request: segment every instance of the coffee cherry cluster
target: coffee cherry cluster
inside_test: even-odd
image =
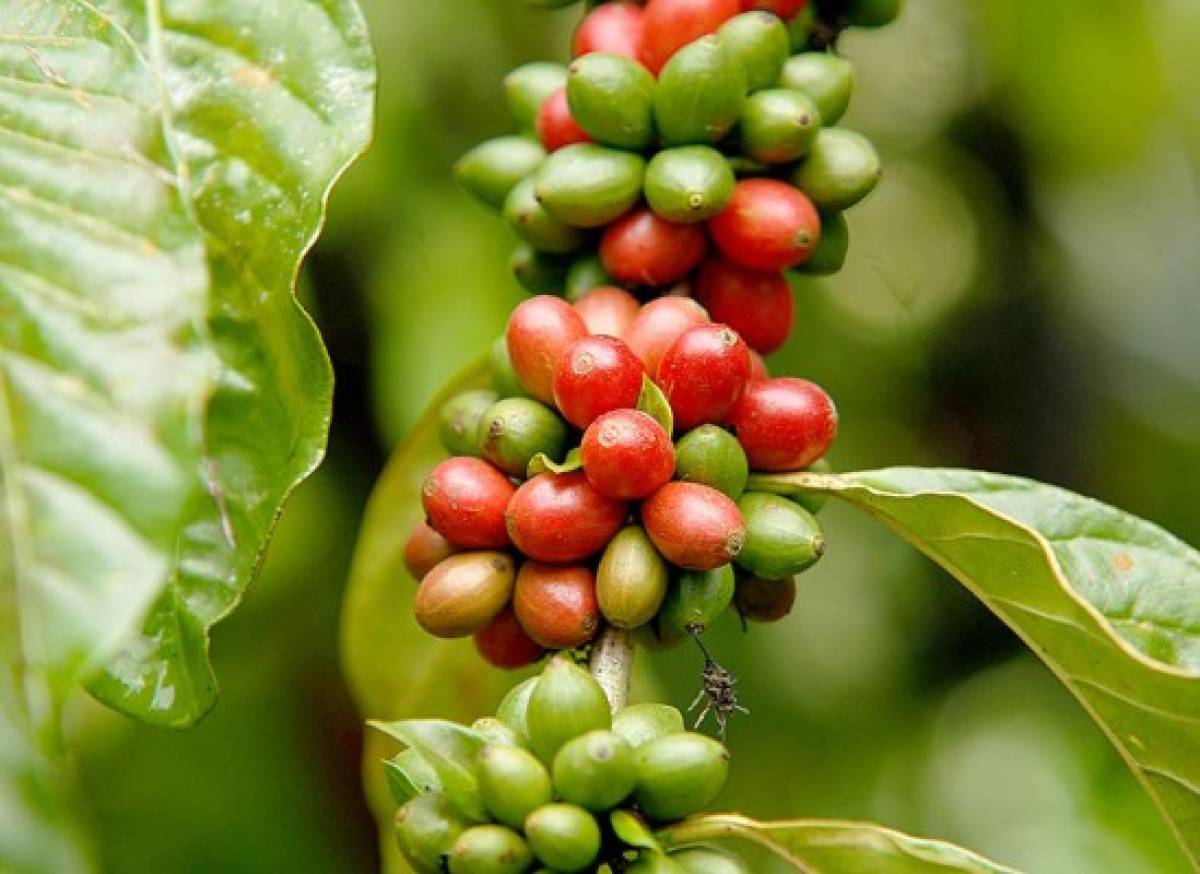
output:
[[[729,755],[722,744],[706,736],[685,731],[679,710],[664,704],[634,704],[613,715],[599,683],[565,656],[550,660],[542,674],[515,687],[501,703],[495,716],[477,720],[468,731],[456,726],[457,779],[452,786],[440,778],[438,767],[413,746],[390,762],[393,791],[401,805],[394,820],[398,844],[411,867],[424,874],[509,874],[619,870],[653,874],[745,874],[749,869],[733,854],[705,846],[687,847],[664,853],[654,841],[649,825],[666,824],[704,810],[717,798],[727,776]]]

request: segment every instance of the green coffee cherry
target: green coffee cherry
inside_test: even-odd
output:
[[[579,125],[597,142],[623,149],[641,150],[651,145],[654,138],[653,107],[655,79],[645,67],[632,58],[608,52],[593,52],[579,57],[570,64],[567,81],[567,96],[571,114]]]
[[[473,722],[471,727],[474,732],[484,738],[487,743],[499,746],[521,746],[521,740],[511,728],[495,717],[483,717]]]
[[[504,472],[517,477],[524,476],[530,460],[541,452],[554,461],[560,460],[567,450],[568,432],[566,424],[552,409],[537,401],[526,398],[506,398],[496,402],[487,409],[478,422],[477,443],[481,456]]]
[[[572,262],[567,274],[565,286],[565,296],[568,301],[575,302],[588,292],[598,287],[613,285],[614,281],[605,270],[597,253],[591,253],[577,258]]]
[[[470,193],[487,206],[500,211],[506,198],[515,185],[538,168],[547,154],[540,144],[530,138],[519,136],[503,136],[483,142],[469,151],[456,162],[454,170],[457,179]]]
[[[633,748],[619,735],[609,730],[595,730],[567,742],[555,756],[552,769],[553,785],[558,797],[567,802],[576,804],[593,813],[600,813],[615,808],[632,793],[637,779]]]
[[[670,858],[687,874],[750,874],[750,869],[738,856],[728,851],[706,846],[697,846],[684,848],[670,853]]]
[[[594,144],[573,144],[557,150],[544,161],[536,177],[535,190],[537,198],[550,214],[560,221],[573,226],[586,228],[603,226],[620,216],[635,204],[641,192],[646,162],[641,156]]]
[[[768,89],[749,96],[739,127],[742,149],[752,158],[767,164],[780,164],[794,162],[808,153],[820,127],[820,114],[814,101],[803,93],[790,89]]]
[[[807,158],[794,172],[793,181],[821,210],[838,211],[848,208],[861,200],[875,188],[883,171],[880,159],[870,141],[856,132],[840,128],[825,128],[818,133]]]
[[[887,25],[897,18],[903,5],[902,0],[847,0],[845,7],[845,14],[851,25],[864,28],[874,28]]]
[[[732,565],[726,565],[709,571],[679,571],[669,589],[657,619],[657,630],[660,638],[668,642],[682,639],[692,632],[703,634],[729,606],[733,599],[735,588],[735,577]]]
[[[817,245],[805,260],[795,268],[798,272],[810,275],[829,275],[839,272],[844,265],[849,246],[849,226],[843,214],[838,211],[821,215],[821,234]]]
[[[539,760],[530,753],[518,747],[489,745],[480,752],[477,774],[480,798],[486,810],[497,821],[511,827],[520,829],[529,813],[553,800],[550,776]]]
[[[584,870],[596,860],[601,846],[601,834],[599,826],[594,817],[581,807],[571,804],[556,803],[546,805],[532,813],[525,821],[524,828],[527,841],[538,859],[547,866],[561,872],[576,872]]]
[[[754,92],[774,85],[790,52],[790,40],[787,27],[781,19],[773,13],[762,11],[749,11],[729,19],[718,31],[719,37],[729,51],[736,59],[744,74],[748,91]]]
[[[709,485],[736,501],[744,492],[749,472],[748,460],[740,444],[732,434],[718,426],[709,424],[697,427],[683,436],[676,444],[676,479]]]
[[[816,4],[810,2],[787,23],[790,45],[790,51],[794,53],[803,52],[809,45],[816,16]]]
[[[449,855],[457,839],[470,825],[454,809],[441,793],[431,792],[416,796],[398,809],[395,818],[395,834],[400,851],[408,863],[421,874],[442,874],[442,859]]]
[[[490,406],[496,402],[498,396],[496,392],[488,390],[472,390],[455,395],[440,408],[438,419],[439,436],[443,445],[454,456],[480,456],[480,448],[478,440],[479,422]]]
[[[514,369],[508,352],[506,336],[502,334],[492,344],[489,355],[489,362],[492,384],[500,397],[512,397],[527,396],[519,380]]]
[[[631,867],[626,869],[626,874],[683,874],[683,870],[673,858],[656,851],[644,851]]]
[[[650,621],[657,613],[665,597],[668,585],[668,572],[666,563],[657,551],[643,528],[638,525],[630,525],[619,532],[608,544],[599,563],[596,579],[596,592],[601,612],[609,623],[620,628],[634,628]]]
[[[853,66],[846,58],[822,52],[805,52],[793,56],[786,61],[778,82],[778,87],[800,91],[810,97],[816,104],[820,113],[822,124],[833,125],[841,118],[849,104],[853,87]]]
[[[791,499],[815,515],[821,511],[827,502],[828,495],[822,494],[810,494],[795,495]],[[806,472],[821,474],[830,474],[834,471],[828,459],[822,458],[816,461],[805,469]]]
[[[687,732],[664,737],[644,745],[636,751],[638,782],[634,797],[641,811],[649,818],[661,821],[673,821],[700,811],[713,802],[721,790],[727,777],[729,754],[722,744],[704,735]]]
[[[528,721],[528,710],[530,698],[539,681],[539,677],[531,677],[511,689],[500,702],[496,712],[496,718],[511,729],[519,740],[521,746],[528,747],[530,740]]]
[[[731,198],[736,180],[728,160],[719,152],[709,146],[695,145],[664,149],[657,153],[647,166],[644,187],[646,199],[655,213],[672,222],[687,224],[703,221],[721,212]]]
[[[545,62],[534,62],[516,68],[504,77],[504,86],[510,113],[519,128],[529,130],[534,128],[538,111],[545,100],[566,84],[567,70],[560,64]]]
[[[559,255],[538,251],[526,243],[521,243],[514,250],[510,260],[510,267],[514,276],[524,289],[534,294],[561,294],[565,286],[565,280],[569,262]]]
[[[667,63],[660,72],[655,97],[655,120],[662,139],[669,145],[714,143],[725,137],[740,116],[745,100],[747,88],[745,76],[736,58],[716,36],[705,36],[683,47]]]
[[[658,703],[641,703],[629,705],[613,716],[613,731],[624,738],[634,749],[659,738],[684,731],[683,717],[679,710],[669,705]]]
[[[785,498],[772,494],[749,492],[737,502],[747,526],[744,545],[736,560],[737,565],[755,576],[770,580],[780,580],[794,575],[812,566],[824,554],[825,540],[818,522],[812,514],[798,504]]]
[[[555,755],[566,742],[591,730],[611,728],[611,714],[608,701],[602,689],[587,671],[572,662],[568,657],[560,655],[549,662],[530,695],[527,714],[529,735],[532,749],[543,762],[552,762]]]
[[[503,214],[510,227],[523,240],[535,249],[540,251],[563,254],[572,252],[582,247],[587,237],[578,229],[555,220],[538,201],[534,192],[534,178],[529,176],[519,182],[510,192],[504,203]]]
[[[453,847],[448,864],[450,874],[523,874],[533,862],[533,855],[527,843],[517,832],[500,825],[487,824],[472,827],[459,836]]]

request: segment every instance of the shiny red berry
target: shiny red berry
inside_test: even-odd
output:
[[[454,553],[455,549],[450,542],[426,522],[421,522],[412,531],[404,546],[404,561],[407,571],[415,580],[419,581],[440,562]]]
[[[793,186],[775,179],[753,178],[740,181],[726,209],[709,221],[709,230],[718,248],[729,258],[749,268],[764,271],[781,270],[798,264],[805,260],[818,243],[820,236],[820,220],[817,210],[809,198]]]
[[[625,339],[630,348],[641,360],[648,374],[654,375],[665,352],[683,332],[692,327],[709,322],[709,317],[705,310],[691,298],[668,296],[650,301],[641,308],[626,334]]]
[[[710,570],[728,564],[741,552],[745,536],[745,524],[738,506],[725,494],[709,486],[687,482],[672,482],[665,485],[643,502],[641,511],[643,524],[655,546],[668,561],[680,567],[693,570]]]
[[[486,462],[473,457],[453,457],[442,462],[427,476],[422,487],[422,504],[431,526],[456,548],[481,550],[506,548],[509,544],[505,521],[505,511],[515,492],[512,482],[501,472]]]
[[[726,259],[710,259],[700,268],[696,289],[697,300],[706,308],[714,321],[729,324],[752,349],[761,354],[770,354],[784,344],[790,334],[794,317],[794,305],[790,285],[780,271],[767,272],[752,270]]]
[[[742,0],[742,9],[748,11],[759,9],[773,12],[786,21],[794,17],[807,6],[808,0]]]
[[[641,54],[643,30],[643,9],[633,2],[612,2],[599,6],[587,14],[576,30],[573,39],[573,53],[576,57],[593,52],[608,52],[639,59]]]
[[[838,416],[834,403],[827,393],[814,383],[799,378],[775,378],[749,384],[727,420],[746,453],[752,469],[764,471],[789,471],[805,468],[823,456],[836,438],[838,423]]]
[[[499,668],[513,670],[525,667],[538,661],[545,653],[544,648],[532,639],[521,626],[511,605],[497,615],[488,625],[475,633],[474,638],[477,649],[486,661]]]
[[[748,382],[763,380],[770,378],[770,374],[768,366],[762,355],[752,349],[749,351],[750,359],[750,373],[748,378]]]
[[[506,332],[506,342],[512,365],[522,385],[529,394],[545,403],[553,403],[553,375],[557,362],[571,345],[588,334],[584,321],[573,307],[561,299],[547,295],[540,295],[524,301],[516,307],[510,317]]]
[[[680,335],[662,357],[655,380],[670,403],[678,430],[686,431],[702,424],[722,422],[741,395],[750,373],[750,361],[747,347],[735,331],[727,325],[710,323],[692,327]]]
[[[646,207],[633,210],[617,220],[605,230],[600,243],[600,257],[605,270],[616,280],[632,285],[664,286],[681,279],[700,262],[707,250],[707,241],[701,225],[675,224],[662,218]]]
[[[547,564],[530,561],[523,565],[518,574],[513,597],[513,609],[523,629],[537,643],[549,649],[572,649],[592,640],[598,628],[601,617],[592,569],[584,565]]]
[[[705,35],[715,33],[724,22],[740,12],[740,0],[649,0],[644,10],[641,60],[656,75],[675,52],[684,46]]]
[[[634,296],[623,289],[613,286],[601,286],[588,291],[575,302],[574,306],[591,334],[623,338],[640,310],[640,304]]]
[[[535,122],[538,135],[545,149],[551,152],[571,144],[592,142],[591,138],[575,120],[569,107],[565,88],[560,88],[545,99],[539,108]]]
[[[640,500],[671,480],[675,467],[674,448],[670,438],[659,423],[645,413],[630,408],[610,412],[596,419],[585,432],[581,447],[584,470],[589,483],[604,496],[622,500]]]
[[[555,403],[565,418],[578,428],[586,428],[599,416],[612,410],[636,407],[642,388],[644,372],[641,362],[621,339],[607,336],[590,336],[579,339],[568,348],[558,361],[553,376],[553,393]]]
[[[601,550],[625,522],[629,511],[625,503],[605,497],[589,485],[583,471],[564,474],[546,473],[536,476],[520,486],[510,500],[505,514],[509,534],[519,550],[530,558],[546,562],[569,562],[581,560]]]

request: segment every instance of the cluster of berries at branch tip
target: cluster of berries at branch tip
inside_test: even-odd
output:
[[[719,741],[684,729],[681,712],[666,704],[632,704],[613,715],[600,684],[564,654],[550,661],[540,676],[517,685],[502,701],[495,716],[477,720],[470,728],[433,721],[394,724],[392,731],[412,744],[388,763],[389,786],[400,806],[395,819],[396,839],[406,859],[420,874],[518,874],[528,872],[626,871],[635,874],[748,874],[748,867],[733,854],[708,846],[663,847],[651,830],[703,811],[719,795],[728,773],[729,753]],[[434,735],[454,740],[440,745],[453,760],[426,756],[421,749]],[[442,778],[448,771],[458,775],[454,781]]]

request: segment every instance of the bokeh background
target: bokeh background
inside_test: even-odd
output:
[[[845,123],[872,136],[885,156],[887,174],[877,195],[849,214],[853,241],[848,269],[832,280],[797,282],[798,330],[772,367],[815,379],[831,390],[842,409],[843,433],[831,459],[840,470],[904,463],[973,466],[1042,478],[1126,507],[1200,544],[1200,99],[1200,3],[1182,0],[912,0],[897,26],[845,36],[842,50],[859,64],[858,95]],[[534,13],[513,0],[365,0],[382,66],[377,144],[335,194],[327,233],[309,262],[303,290],[324,331],[339,377],[330,459],[288,506],[264,572],[238,613],[215,631],[213,647],[223,698],[204,724],[185,734],[154,732],[86,704],[77,716],[85,797],[106,869],[123,874],[370,872],[377,868],[375,835],[359,791],[360,727],[336,660],[338,610],[359,518],[373,478],[437,386],[495,337],[521,293],[504,266],[512,241],[502,224],[454,187],[450,164],[475,141],[508,131],[499,81],[506,70],[529,59],[562,57],[578,12]],[[946,576],[881,530],[833,507],[826,515],[832,552],[805,580],[791,621],[743,636],[733,622],[713,635],[717,652],[740,674],[742,699],[754,710],[730,734],[738,763],[724,805],[770,817],[827,815],[863,818],[958,842],[1033,873],[1180,872],[1183,864],[1152,809],[1094,725],[1016,640]],[[686,650],[658,661],[682,706],[695,686],[696,654]]]

